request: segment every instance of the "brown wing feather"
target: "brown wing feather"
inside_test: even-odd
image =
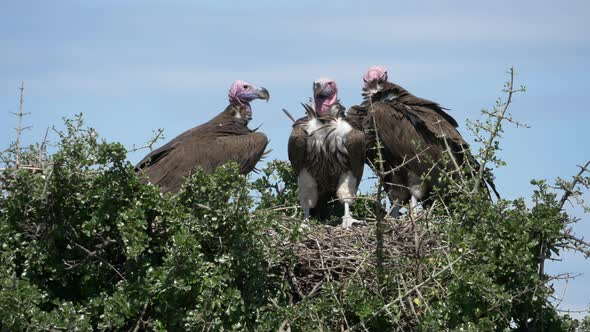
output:
[[[429,100],[416,97],[400,86],[387,82],[384,89],[376,94],[369,97],[368,90],[364,94],[366,99],[362,105],[352,107],[349,111],[350,120],[364,128],[368,147],[367,153],[369,160],[374,161],[376,157],[375,146],[375,137],[373,129],[373,118],[377,124],[379,136],[384,146],[383,153],[387,168],[396,167],[414,156],[420,151],[425,148],[432,161],[440,160],[447,142],[453,151],[457,162],[461,165],[465,160],[464,150],[468,149],[468,145],[456,128],[458,124],[439,104]],[[386,181],[390,181],[395,184],[409,184],[409,171],[418,175],[431,171],[429,163],[413,160]],[[396,198],[401,202],[408,200],[411,195],[402,189],[398,189],[394,186]],[[491,179],[485,179],[489,186],[496,192]],[[477,162],[469,155],[471,162],[477,166]],[[432,176],[435,180],[439,176]],[[447,139],[446,143],[443,138]]]
[[[440,137],[444,136],[456,144],[464,145],[466,143],[456,129],[459,125],[454,118],[444,111],[446,110],[436,102],[418,97],[414,95],[399,85],[389,82],[384,82],[380,91],[371,96],[373,102],[386,102],[393,105],[400,104],[405,105],[406,109],[397,109],[405,114],[419,130],[426,129],[432,133],[435,137]],[[366,98],[369,95],[365,92]]]
[[[422,121],[423,121],[429,131],[439,138],[445,137],[451,141],[456,144],[463,145],[467,145],[461,135],[455,127],[442,116],[432,108],[423,106],[412,106],[412,113],[416,115]]]
[[[307,135],[303,128],[296,123],[294,126],[288,142],[288,156],[294,170],[298,174],[305,167],[306,153],[306,145]]]
[[[159,185],[162,192],[174,192],[179,189],[185,176],[189,174],[192,169],[198,166],[209,172],[229,161],[236,161],[240,166],[240,173],[245,174],[253,170],[264,153],[268,140],[264,134],[252,131],[243,123],[236,121],[236,117],[225,115],[232,110],[230,106],[222,113],[207,123],[189,130],[175,138],[165,145],[149,154],[136,166],[136,170],[144,173],[152,183]]]
[[[414,155],[416,151],[415,143],[423,142],[424,138],[416,129],[413,125],[410,119],[405,116],[403,112],[398,111],[395,106],[388,103],[379,102],[372,105],[372,115],[375,119],[377,126],[377,131],[386,151],[396,151],[396,159]]]
[[[442,138],[446,138],[448,142],[455,150],[460,151],[462,146],[467,146],[467,144],[457,130],[458,125],[455,119],[446,112],[444,108],[437,103],[433,101],[417,97],[399,85],[389,82],[384,82],[381,90],[372,97],[374,102],[376,100],[388,103],[398,111],[404,114],[407,119],[411,121],[414,126],[419,131],[425,136],[431,134],[433,137],[429,139],[433,143],[439,144],[443,143]],[[440,140],[440,142],[435,141]]]
[[[438,103],[430,100],[418,97],[414,95],[399,85],[389,82],[385,82],[383,85],[382,91],[378,92],[373,100],[388,101],[384,99],[389,99],[394,98],[406,105],[411,106],[416,106],[429,108],[443,118],[454,127],[458,127],[458,124],[455,119],[445,112],[445,108],[441,107]]]
[[[268,143],[267,135],[257,132],[253,132],[245,135],[220,137],[215,140],[219,147],[211,150],[211,160],[217,160],[215,167],[220,166],[228,161],[236,161],[240,166],[240,171],[242,174],[246,174],[252,171],[264,153]]]
[[[360,184],[362,177],[366,155],[366,144],[364,132],[360,130],[353,127],[352,131],[347,135],[346,140],[346,148],[348,152],[350,167],[357,181],[357,184]]]

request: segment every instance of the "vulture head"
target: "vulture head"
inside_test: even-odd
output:
[[[330,113],[332,106],[338,104],[337,96],[338,90],[336,82],[332,79],[326,78],[321,78],[314,81],[313,86],[313,95],[315,106],[315,110],[319,116],[334,115]]]
[[[242,111],[236,113],[236,117],[239,117],[243,115],[242,112],[250,119],[252,114],[251,111],[250,102],[256,99],[262,99],[268,101],[270,97],[268,90],[263,87],[258,87],[250,83],[240,80],[236,80],[232,85],[228,93],[229,101],[231,105],[238,106]]]
[[[368,97],[373,95],[381,90],[383,83],[387,82],[388,78],[388,74],[386,68],[382,66],[370,66],[367,70],[363,76],[364,85],[363,90],[363,96]]]

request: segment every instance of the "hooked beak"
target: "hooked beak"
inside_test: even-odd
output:
[[[318,83],[314,83],[314,97],[319,98],[328,98],[332,95],[332,91],[327,84]]]
[[[314,93],[314,97],[320,97],[321,94],[324,89],[324,87],[321,83],[317,82],[315,82],[313,86]]]
[[[268,102],[270,98],[270,94],[269,94],[268,90],[263,87],[259,87],[261,88],[257,88],[257,95],[259,98],[260,99],[266,100]]]

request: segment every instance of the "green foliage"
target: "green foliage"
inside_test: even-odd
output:
[[[266,167],[262,171],[260,177],[253,182],[253,189],[257,191],[259,196],[257,207],[260,209],[280,209],[296,216],[302,216],[302,213],[298,206],[299,202],[299,194],[297,184],[297,177],[295,173],[288,162],[284,161],[275,160],[268,163]]]
[[[443,225],[444,233],[448,234],[451,247],[455,248],[457,255],[467,253],[454,267],[454,274],[448,282],[448,292],[445,300],[435,304],[435,309],[424,319],[427,329],[441,329],[446,327],[482,330],[500,330],[509,329],[511,322],[523,330],[542,326],[549,328],[558,323],[551,320],[558,320],[548,300],[552,293],[551,289],[544,285],[544,275],[539,274],[539,256],[545,254],[547,258],[558,252],[557,246],[562,237],[560,233],[566,217],[557,206],[555,195],[547,192],[547,186],[542,182],[536,182],[539,189],[535,191],[534,197],[536,204],[532,209],[527,208],[522,200],[502,201],[494,204],[480,197],[459,196],[448,209],[453,212]]]
[[[102,330],[140,328],[177,330],[194,329],[240,329],[253,326],[271,296],[279,296],[283,282],[271,273],[277,258],[269,243],[268,230],[274,227],[274,216],[268,212],[250,213],[254,206],[249,191],[251,187],[246,177],[239,175],[237,164],[228,164],[210,176],[199,169],[190,176],[177,196],[162,196],[157,188],[142,181],[126,158],[126,150],[119,144],[99,141],[94,130],[83,128],[82,119],[66,120],[66,130],[58,133],[60,140],[45,172],[33,172],[28,169],[10,169],[1,173],[3,194],[0,198],[0,241],[2,248],[0,278],[2,289],[0,293],[0,322],[3,329],[16,330],[28,329],[39,330],[59,329]]]
[[[35,168],[17,168],[11,163],[16,153],[9,149],[1,158],[8,167],[0,173],[0,329],[5,330],[276,330],[287,322],[293,331],[354,329],[438,331],[442,330],[493,331],[544,329],[554,331],[589,330],[590,323],[559,316],[549,301],[552,292],[547,275],[539,272],[543,259],[558,256],[565,238],[564,231],[570,219],[562,210],[557,196],[545,181],[535,181],[531,207],[522,200],[491,202],[484,194],[458,190],[445,205],[434,204],[431,216],[415,227],[422,232],[434,235],[444,246],[444,250],[389,255],[382,273],[370,267],[350,278],[330,278],[315,295],[303,298],[294,289],[291,276],[302,271],[291,248],[303,242],[296,218],[300,216],[296,178],[287,162],[271,161],[254,182],[239,174],[237,164],[227,164],[210,175],[196,168],[177,195],[162,195],[156,187],[146,183],[126,159],[126,149],[119,144],[101,141],[93,129],[84,127],[81,116],[67,122],[51,155],[38,144],[20,154],[21,164],[40,165]],[[355,202],[354,213],[370,221],[374,195],[371,191]],[[417,266],[410,276],[415,278],[416,289],[407,289],[401,266]],[[372,262],[374,252],[367,249],[364,258]],[[373,224],[365,230],[372,237]]]

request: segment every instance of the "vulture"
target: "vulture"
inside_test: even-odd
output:
[[[363,100],[361,105],[351,107],[347,115],[348,121],[364,129],[368,145],[367,163],[379,175],[377,139],[381,142],[381,152],[383,164],[385,188],[394,207],[393,212],[394,217],[398,217],[401,206],[409,202],[412,209],[420,201],[427,202],[435,186],[441,188],[445,185],[439,181],[442,170],[447,167],[455,167],[469,162],[475,170],[480,166],[471,155],[465,152],[469,150],[468,144],[457,130],[458,124],[438,103],[415,96],[402,87],[388,81],[387,69],[380,66],[371,66],[364,75]],[[445,151],[450,151],[453,158],[457,165],[444,164],[443,158]],[[494,191],[498,195],[492,182],[487,182]]]
[[[137,164],[136,171],[143,173],[151,183],[158,185],[162,193],[171,192],[177,192],[181,186],[185,177],[196,167],[201,167],[207,172],[211,172],[216,168],[232,160],[239,164],[241,174],[246,174],[253,170],[263,155],[268,142],[266,135],[251,129],[247,126],[252,117],[250,102],[256,99],[269,100],[270,96],[267,90],[244,81],[238,80],[232,84],[228,94],[229,104],[223,111],[208,122],[184,132],[163,146],[151,152]]]
[[[362,128],[355,127],[345,119],[345,109],[337,98],[338,91],[336,82],[331,79],[324,78],[316,80],[313,84],[313,105],[303,104],[307,115],[294,123],[288,144],[288,156],[294,170],[297,175],[300,194],[300,202],[304,212],[305,221],[309,220],[310,215],[320,218],[325,218],[329,202],[336,199],[344,205],[344,213],[341,226],[345,228],[364,223],[353,218],[350,212],[350,208],[362,177],[365,157],[365,140]]]

